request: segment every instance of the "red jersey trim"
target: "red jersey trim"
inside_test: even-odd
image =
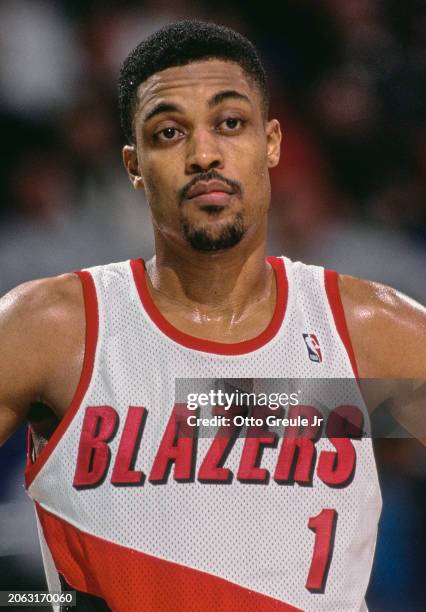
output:
[[[359,376],[355,355],[349,333],[338,284],[338,275],[336,271],[330,270],[325,270],[324,273],[325,287],[329,303],[337,330],[346,350],[355,376],[358,380]]]
[[[30,426],[27,426],[27,453],[26,460],[25,473],[29,470],[32,464],[33,448],[33,441],[31,433],[31,429]]]
[[[232,612],[236,610],[272,612],[302,612],[298,608],[265,594],[239,585],[219,576],[129,548],[85,532],[47,511],[36,502],[37,513],[57,570],[72,588],[102,598],[113,611],[120,612],[137,609],[146,612],[184,612],[195,609],[201,612]],[[205,549],[208,553],[208,542]]]
[[[27,489],[42,468],[64,434],[76,413],[85,395],[91,380],[93,369],[98,336],[99,321],[98,312],[98,308],[95,285],[92,277],[88,271],[79,271],[75,273],[80,277],[83,289],[85,309],[86,330],[85,335],[85,350],[82,370],[77,388],[68,409],[44,448],[41,451],[39,455],[33,463],[31,461],[31,435],[29,430],[28,442],[29,441],[25,479]]]
[[[146,282],[144,263],[142,259],[131,260],[131,267],[134,279],[143,307],[153,322],[163,333],[176,342],[186,347],[200,351],[223,355],[239,355],[252,352],[263,346],[273,339],[281,327],[283,322],[287,305],[288,293],[288,284],[284,261],[277,257],[268,257],[267,261],[273,268],[276,279],[276,305],[272,319],[264,331],[254,338],[236,343],[226,343],[202,339],[180,331],[167,321],[153,301]]]

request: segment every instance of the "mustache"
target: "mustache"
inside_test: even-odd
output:
[[[177,194],[179,203],[186,199],[189,190],[199,182],[207,182],[213,180],[220,180],[231,188],[235,194],[241,196],[242,194],[242,186],[240,182],[233,180],[227,178],[214,169],[212,169],[204,173],[201,173],[193,177],[185,186],[178,190]]]

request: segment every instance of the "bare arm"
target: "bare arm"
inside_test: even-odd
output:
[[[390,396],[395,400],[392,414],[408,431],[426,443],[426,309],[413,300],[393,289],[376,283],[347,276],[340,276],[339,282],[343,305],[361,379],[373,378],[383,380],[382,385],[375,387],[384,395],[375,398],[375,405]]]
[[[0,443],[1,446],[26,418],[31,403],[37,400],[45,402],[60,419],[64,414],[77,384],[82,365],[84,340],[84,310],[81,286],[78,277],[70,274],[51,279],[44,279],[23,284],[5,296],[0,302]]]

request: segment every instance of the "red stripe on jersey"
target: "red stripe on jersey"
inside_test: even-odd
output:
[[[85,335],[85,348],[83,365],[82,370],[77,388],[70,404],[65,414],[47,443],[33,463],[31,463],[31,446],[29,443],[27,464],[25,472],[26,487],[28,488],[34,479],[40,471],[55,448],[71,422],[80,405],[89,386],[93,370],[98,334],[99,321],[97,299],[95,285],[92,277],[89,272],[85,271],[76,272],[80,278],[82,284],[83,290],[85,309],[86,330]]]
[[[147,612],[186,612],[191,609],[200,612],[233,612],[240,610],[247,612],[300,612],[300,609],[270,597],[243,587],[216,576],[147,554],[124,547],[83,532],[47,511],[36,503],[37,512],[57,570],[63,575],[67,583],[73,588],[102,598],[114,612],[127,612],[131,610],[143,610]],[[206,556],[210,553],[206,542]]]
[[[254,338],[236,343],[226,343],[202,339],[183,332],[174,327],[162,314],[155,304],[149,291],[145,275],[144,261],[140,259],[131,261],[131,266],[136,286],[143,306],[155,325],[172,340],[186,347],[205,352],[223,355],[238,355],[251,352],[261,347],[270,341],[278,332],[283,322],[287,304],[288,290],[288,285],[284,262],[281,258],[268,256],[267,260],[274,270],[276,281],[276,303],[273,317],[264,331]]]
[[[358,369],[354,352],[347,325],[339,288],[338,283],[338,275],[336,271],[330,270],[325,270],[324,273],[325,287],[328,299],[335,323],[339,335],[347,351],[354,374],[357,379],[359,378]]]

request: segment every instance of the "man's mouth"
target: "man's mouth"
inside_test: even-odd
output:
[[[188,191],[186,198],[188,200],[196,201],[197,203],[211,207],[219,206],[222,207],[229,203],[234,191],[230,186],[223,182],[218,180],[212,180],[207,182],[203,181],[199,181],[192,187]]]

